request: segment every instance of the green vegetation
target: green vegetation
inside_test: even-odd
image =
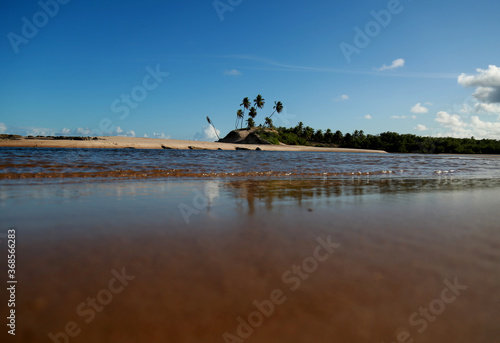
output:
[[[279,145],[280,143],[280,136],[278,132],[273,130],[271,131],[272,130],[259,129],[259,131],[257,131],[257,133],[262,139],[266,140],[270,143],[275,145]]]
[[[258,131],[259,135],[273,144],[283,143],[289,145],[304,145],[330,147],[357,148],[361,149],[384,150],[388,152],[399,153],[412,153],[435,154],[441,153],[458,154],[500,154],[500,140],[484,139],[478,140],[473,137],[463,139],[447,137],[424,137],[411,134],[401,134],[393,132],[385,132],[377,135],[365,134],[362,130],[344,134],[340,131],[332,132],[329,128],[324,132],[321,130],[315,130],[307,125],[305,128],[301,121],[297,126],[289,128],[279,127],[272,130],[264,129]]]
[[[285,109],[281,101],[275,101],[272,114],[265,118],[264,125],[259,125],[258,135],[272,144],[305,145],[324,147],[335,147],[380,150],[395,153],[412,153],[435,154],[443,153],[456,154],[500,154],[500,141],[491,139],[476,140],[474,137],[461,139],[448,137],[424,137],[411,134],[401,134],[393,132],[386,132],[376,135],[366,134],[361,130],[344,134],[338,130],[334,132],[329,129],[325,131],[314,129],[299,122],[297,126],[288,128],[284,127],[274,127],[271,117],[276,113],[280,114]],[[238,110],[235,127],[243,128],[243,124],[246,112],[248,111],[248,117],[246,121],[248,129],[255,127],[255,119],[257,115],[257,111],[263,109],[265,104],[265,99],[259,94],[253,101],[254,107],[247,96],[240,105],[244,108]]]

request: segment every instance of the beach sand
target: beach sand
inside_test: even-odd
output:
[[[50,342],[49,334],[58,335],[61,342],[91,342],[293,342],[398,342],[398,335],[404,342],[496,342],[500,336],[500,277],[499,268],[500,234],[498,230],[498,187],[464,185],[458,190],[455,182],[381,181],[379,185],[374,180],[342,181],[255,181],[188,180],[173,182],[131,182],[6,186],[1,191],[9,195],[0,202],[4,225],[16,227],[18,244],[17,340],[21,342]],[[329,240],[337,244],[330,252],[323,246]],[[0,271],[6,275],[4,262]]]
[[[236,144],[230,143],[226,143],[195,141],[166,139],[142,138],[113,136],[111,137],[98,137],[94,140],[67,140],[35,138],[24,138],[16,140],[12,140],[4,139],[0,140],[0,147],[34,147],[57,148],[112,148],[116,149],[121,148],[150,149],[182,149],[229,150],[244,149],[255,150],[259,148],[264,151],[311,151],[334,152],[385,153],[384,151],[358,149],[336,148],[330,148],[303,146],[279,145]]]

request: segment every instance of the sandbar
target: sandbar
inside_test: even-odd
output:
[[[251,144],[241,144],[214,142],[182,140],[130,137],[112,136],[107,136],[103,137],[97,137],[84,140],[66,139],[55,139],[52,137],[39,137],[31,138],[23,137],[16,139],[4,139],[0,140],[0,147],[30,147],[53,148],[103,148],[124,149],[128,148],[137,149],[155,149],[208,150],[252,150],[273,151],[333,152],[376,153],[386,153],[385,151],[360,149],[340,148],[315,147],[311,146],[277,145]]]

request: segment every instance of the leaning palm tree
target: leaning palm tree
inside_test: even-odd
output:
[[[237,129],[239,121],[241,121],[241,126],[242,128],[244,118],[244,114],[243,110],[239,109],[237,112],[237,116],[235,128]]]
[[[274,114],[275,113],[277,112],[279,115],[283,110],[283,105],[281,101],[277,101],[277,103],[275,100],[275,106],[273,107],[274,111],[273,112],[269,118],[271,118]]]
[[[261,109],[263,108],[265,103],[265,99],[259,94],[259,96],[258,94],[255,100],[254,98],[254,104],[257,108]]]
[[[208,116],[206,118],[208,122],[213,128],[218,139],[219,141],[220,139],[218,135],[217,131],[214,125]]]

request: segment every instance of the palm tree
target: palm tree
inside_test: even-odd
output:
[[[243,110],[239,109],[238,109],[237,113],[237,117],[235,127],[237,129],[238,123],[241,119],[241,128],[243,124],[244,114]]]
[[[248,110],[250,107],[251,106],[251,102],[248,97],[245,97],[240,105],[241,106],[243,106],[243,112],[245,115],[245,110]],[[243,126],[243,121],[242,124]]]
[[[217,131],[214,125],[208,116],[206,118],[208,123],[212,126],[218,139],[220,140],[219,136],[218,135]]]
[[[261,109],[263,108],[265,103],[265,99],[259,94],[259,96],[258,94],[255,100],[254,98],[254,104],[257,108]]]
[[[254,122],[253,118],[248,118],[247,121],[247,126],[249,129],[254,127],[255,126],[255,122]]]
[[[314,134],[314,129],[311,127],[307,126],[304,130],[304,134],[305,136],[304,138],[309,141],[311,140]]]
[[[270,128],[274,127],[273,126],[273,122],[272,119],[269,118],[271,117],[266,117],[265,120],[265,125],[266,125]]]
[[[249,112],[249,116],[253,119],[256,117],[257,113],[256,109],[254,108],[256,107],[251,107]]]
[[[302,137],[303,131],[303,123],[301,122],[299,122],[297,126],[294,129],[294,130],[297,135],[297,136]]]
[[[242,106],[243,106],[245,110],[246,109],[248,110],[251,105],[251,103],[248,97],[245,97],[243,100],[242,104],[239,105]]]
[[[279,115],[281,113],[283,109],[283,105],[281,101],[277,101],[277,103],[275,100],[275,106],[273,107],[274,111],[273,112],[269,118],[271,118],[274,114],[276,111]]]

